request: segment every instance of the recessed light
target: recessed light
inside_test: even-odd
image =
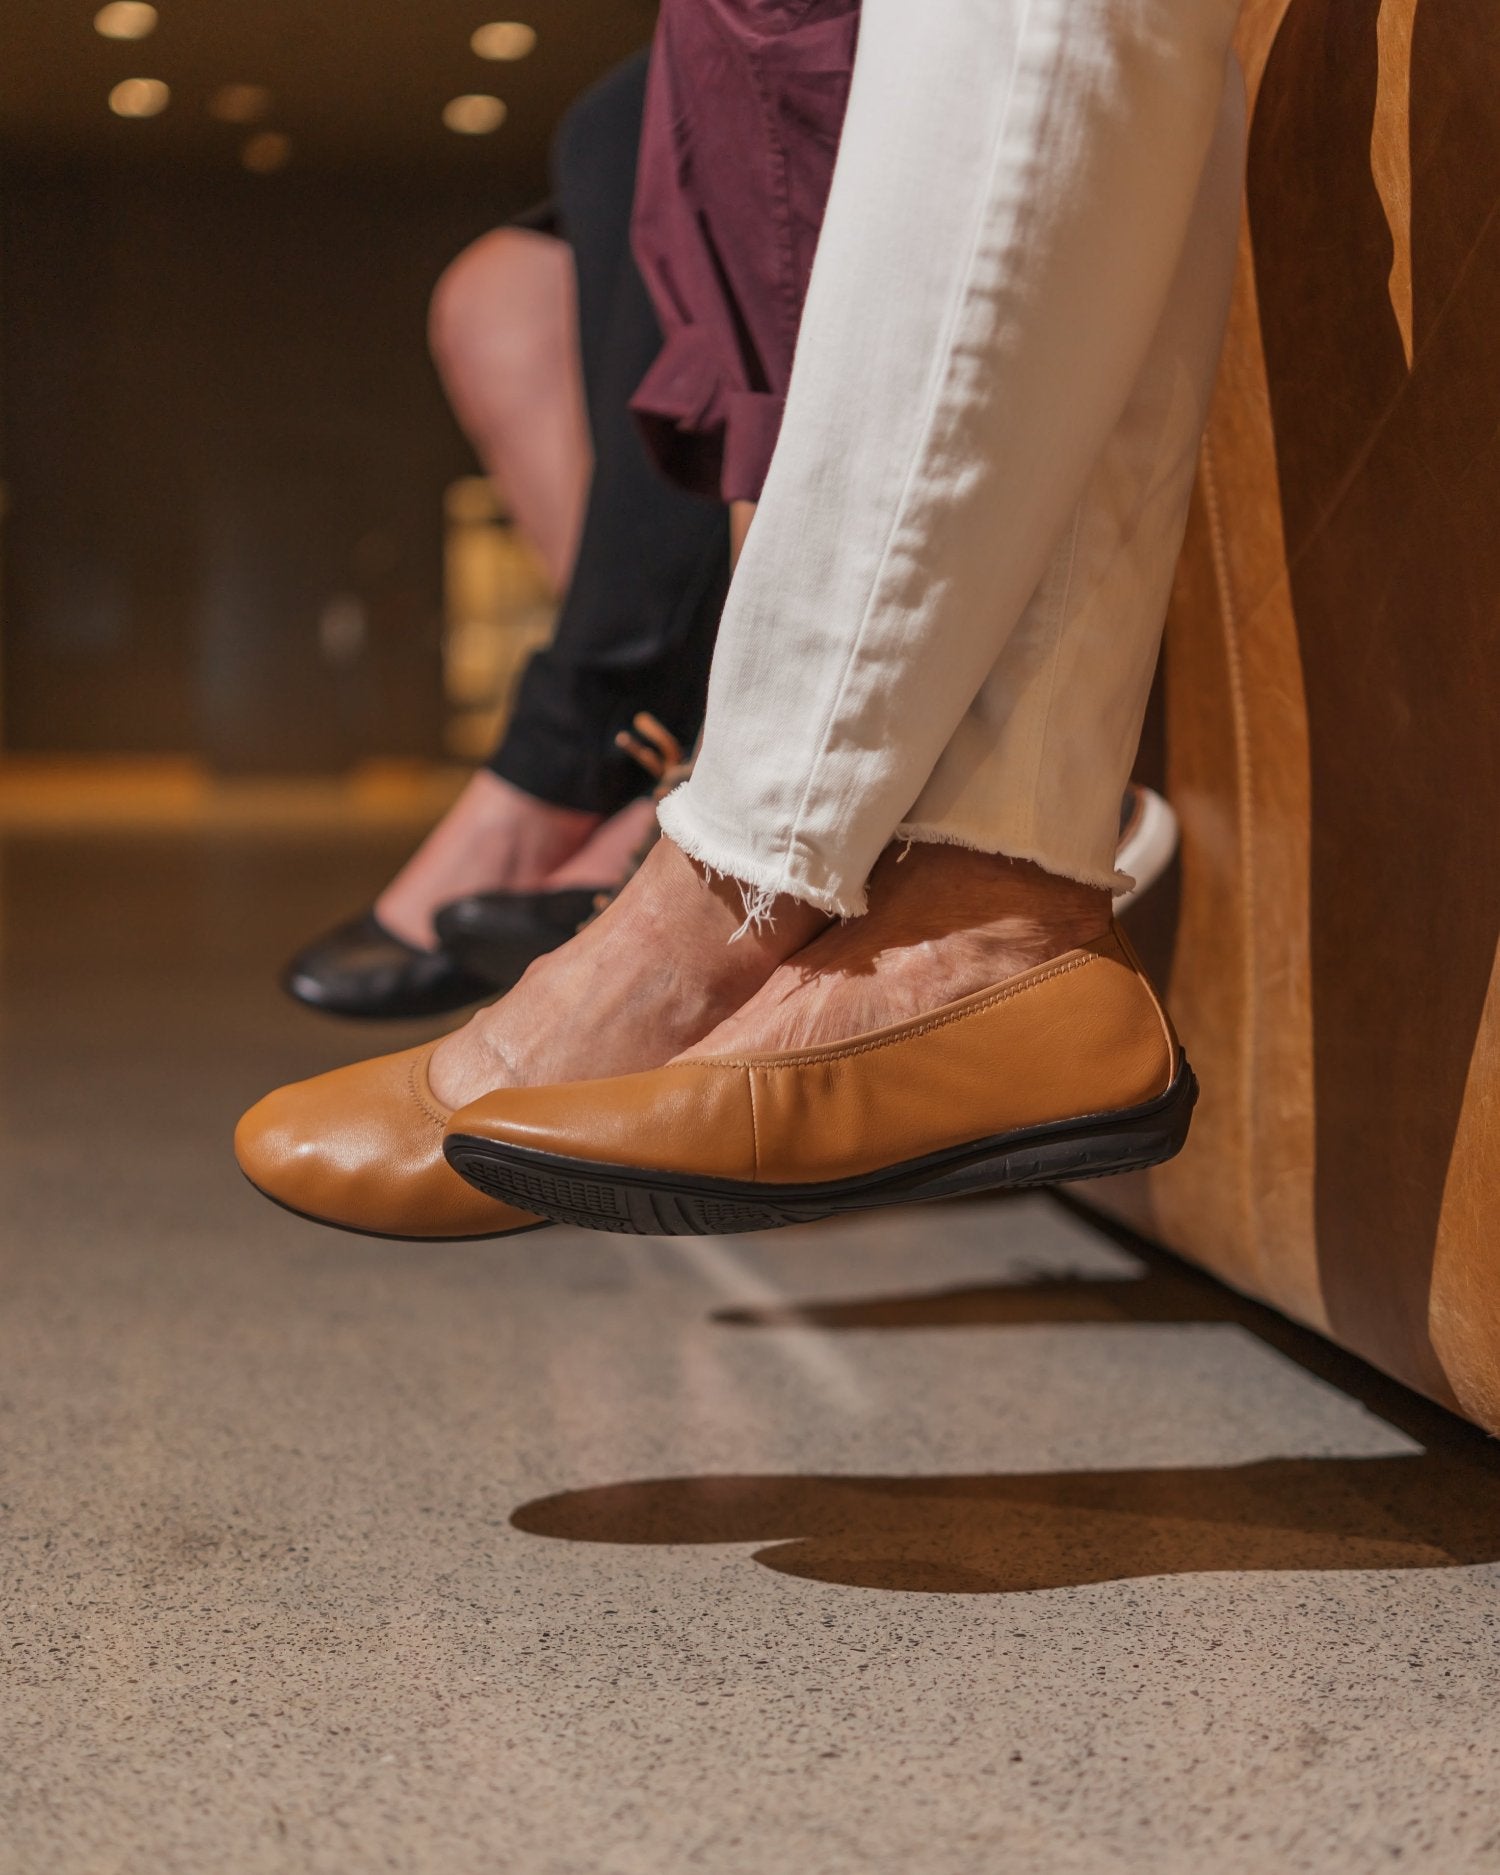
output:
[[[253,174],[270,174],[286,166],[292,154],[292,140],[284,133],[272,130],[262,130],[248,137],[242,145],[240,155],[243,166]]]
[[[481,25],[471,36],[471,48],[476,55],[487,60],[504,61],[515,61],[526,57],[535,49],[538,36],[534,28],[522,22],[501,21]]]
[[[222,122],[244,125],[258,122],[268,114],[272,103],[272,93],[263,85],[247,83],[229,83],[221,86],[212,93],[207,103],[208,113]]]
[[[507,112],[505,104],[497,97],[486,94],[466,94],[451,99],[442,111],[442,121],[450,130],[467,135],[483,135],[498,129],[505,119]]]
[[[170,90],[165,82],[152,78],[130,78],[117,83],[109,93],[109,109],[117,115],[127,118],[151,118],[164,111],[170,101]]]
[[[95,14],[93,25],[99,34],[107,38],[126,41],[137,41],[149,36],[158,24],[158,9],[142,0],[112,0]]]

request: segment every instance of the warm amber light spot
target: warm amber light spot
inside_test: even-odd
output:
[[[534,28],[521,22],[500,21],[481,25],[471,36],[471,48],[478,57],[496,61],[515,61],[526,57],[534,50],[538,36]]]
[[[133,41],[144,39],[153,31],[158,23],[157,9],[143,0],[112,0],[94,16],[94,28],[100,35],[114,40]]]
[[[506,117],[506,106],[499,98],[486,94],[465,94],[450,100],[443,110],[442,121],[450,130],[467,135],[483,135],[498,129]]]
[[[150,78],[130,78],[117,83],[109,93],[109,109],[117,115],[127,118],[147,118],[156,116],[166,109],[170,99],[170,88],[161,80]]]

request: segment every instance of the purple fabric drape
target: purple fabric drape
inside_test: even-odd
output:
[[[804,299],[824,214],[848,93],[859,19],[859,0],[663,0],[652,55],[634,217],[634,250],[663,328],[665,345],[631,402],[657,460],[674,480],[695,491],[731,500],[758,498],[778,433]]]

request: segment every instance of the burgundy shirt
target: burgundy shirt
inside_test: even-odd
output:
[[[631,402],[659,464],[680,485],[727,500],[758,498],[778,434],[805,294],[824,215],[847,100],[858,26],[859,0],[663,0],[653,45],[633,225],[633,249],[664,329],[664,348]]]

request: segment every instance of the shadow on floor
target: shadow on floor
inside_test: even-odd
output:
[[[943,1593],[1012,1593],[1150,1576],[1211,1572],[1444,1568],[1500,1560],[1500,1455],[1482,1434],[1350,1356],[1114,1226],[1102,1227],[1144,1266],[1138,1279],[1066,1277],[767,1309],[724,1309],[711,1319],[730,1328],[806,1328],[825,1331],[1011,1327],[1031,1324],[1234,1322],[1421,1443],[1421,1453],[1373,1458],[1287,1458],[1237,1466],[1117,1471],[917,1477],[716,1475],[607,1484],[533,1500],[513,1513],[512,1525],[529,1534],[578,1542],[621,1544],[761,1544],[753,1560],[784,1575],[849,1587]]]
[[[1115,1472],[927,1477],[707,1476],[605,1485],[536,1500],[516,1511],[511,1522],[526,1533],[576,1541],[619,1544],[764,1544],[753,1560],[786,1575],[849,1587],[948,1593],[1013,1593],[1148,1576],[1224,1571],[1438,1568],[1500,1560],[1500,1493],[1477,1493],[1469,1466],[1440,1454],[1378,1458],[1273,1460],[1245,1466]]]

